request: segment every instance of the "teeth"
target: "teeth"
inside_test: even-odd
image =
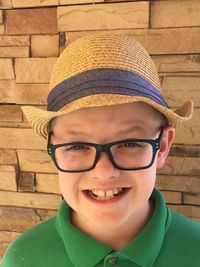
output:
[[[115,188],[117,189],[109,190],[105,190],[107,191],[95,189],[90,191],[92,193],[91,196],[93,193],[93,196],[96,196],[98,200],[99,199],[108,199],[113,197],[119,193],[123,191],[123,189],[121,188]]]

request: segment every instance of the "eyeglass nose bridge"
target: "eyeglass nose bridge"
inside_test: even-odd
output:
[[[103,152],[105,152],[107,155],[110,161],[114,167],[116,167],[113,157],[112,152],[111,154],[110,147],[113,145],[111,144],[96,144],[95,146],[96,150],[96,154],[95,165],[96,167],[96,165],[99,160],[102,153]]]

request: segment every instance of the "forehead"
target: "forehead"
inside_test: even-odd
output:
[[[147,127],[151,125],[157,127],[161,122],[164,116],[159,112],[146,103],[138,102],[131,103],[109,106],[83,108],[72,112],[67,114],[62,115],[54,119],[51,126],[52,130],[78,129],[86,129],[91,130],[95,128],[99,127],[106,130],[105,126],[113,129],[116,128],[122,128],[131,125]]]

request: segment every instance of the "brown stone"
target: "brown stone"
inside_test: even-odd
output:
[[[50,78],[54,64],[55,64],[56,58],[17,58],[15,64],[16,82],[19,83],[49,83]]]
[[[59,184],[58,179],[58,175],[51,174],[47,174],[37,173],[36,176],[36,191],[38,192],[51,193],[60,194]]]
[[[6,14],[6,32],[8,35],[19,34],[21,35],[26,34],[53,34],[57,33],[57,25],[56,8],[35,8],[33,9],[26,9],[8,10]]]
[[[162,190],[185,192],[190,192],[199,193],[200,183],[200,181],[199,176],[195,176],[177,175],[157,175],[156,182],[156,187]]]
[[[162,192],[166,202],[167,203],[181,204],[182,202],[182,194],[179,192],[172,192],[168,191],[164,191]]]
[[[14,8],[31,7],[36,7],[51,6],[55,6],[59,5],[59,1],[57,0],[29,0],[30,1],[24,0],[12,0],[12,5]]]
[[[32,57],[57,57],[59,54],[59,35],[33,35],[31,38],[31,53]]]
[[[196,218],[200,217],[200,206],[184,205],[169,205],[171,204],[167,205],[173,210],[181,214],[190,218],[193,217],[198,217]]]
[[[200,145],[194,145],[196,146],[188,145],[173,145],[170,151],[170,155],[173,156],[189,156],[200,157]]]
[[[17,176],[16,172],[12,171],[14,172],[4,171],[0,171],[0,190],[17,191],[17,181],[16,183],[17,177],[15,176]]]
[[[164,167],[163,168],[158,170],[158,174],[182,175],[189,175],[196,176],[200,175],[200,158],[198,157],[178,157],[168,156],[167,160]]]
[[[183,202],[184,204],[199,205],[200,207],[200,192],[196,193],[195,195],[195,193],[191,194],[192,193],[184,193],[183,196]]]
[[[1,128],[1,134],[0,143],[0,147],[5,148],[24,149],[41,149],[46,150],[46,141],[35,133],[33,129],[22,129],[12,128],[14,129],[8,128]]]
[[[147,28],[149,23],[149,2],[128,2],[126,3],[100,4],[96,5],[92,4],[88,5],[78,5],[62,7],[58,7],[58,31],[74,31],[91,30],[112,29],[141,28]],[[79,20],[74,20],[75,16],[79,18]],[[81,21],[81,23],[78,22]]]
[[[185,27],[200,26],[200,15],[199,17],[200,9],[200,4],[199,0],[195,0],[191,1],[176,1],[170,0],[172,1],[152,1],[151,8],[151,27],[154,28],[175,27]]]
[[[18,157],[19,161],[20,170],[25,172],[29,172],[48,173],[57,173],[56,167],[54,165],[50,157],[47,153],[47,151],[31,150],[17,150]]]
[[[18,184],[18,192],[35,192],[35,174],[33,173],[21,172],[19,173]]]
[[[61,195],[52,194],[32,193],[22,193],[16,192],[0,191],[0,205],[3,206],[10,206],[31,208],[48,209],[57,210],[60,204],[61,199]]]
[[[29,46],[30,44],[30,37],[28,36],[0,36],[0,46],[7,46],[5,47],[14,46]]]
[[[13,105],[0,105],[0,121],[4,121],[7,122],[11,121],[20,122],[22,121],[22,112],[19,106]]]
[[[5,251],[11,242],[15,240],[19,235],[21,233],[12,232],[4,231],[0,231],[0,259],[1,259]]]
[[[14,58],[21,57],[19,58],[24,57],[29,57],[29,47],[22,47],[15,46],[11,47],[0,47],[0,54],[3,59],[3,57],[7,58],[6,57]]]
[[[9,79],[13,79],[15,78],[14,74],[13,65],[12,59],[6,58],[8,59],[0,59],[0,79],[5,79],[5,80]],[[1,90],[1,86],[0,84],[0,88]],[[1,46],[0,48],[1,50]],[[0,94],[1,96],[1,92]]]
[[[9,231],[20,232],[20,233],[41,222],[55,215],[56,212],[52,210],[40,210],[28,208],[12,207],[6,207],[0,206],[0,227],[1,231]]]

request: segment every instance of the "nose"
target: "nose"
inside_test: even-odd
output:
[[[95,167],[90,171],[92,176],[95,178],[101,179],[102,180],[106,180],[119,177],[121,173],[121,170],[117,169],[112,163],[110,160],[109,156],[104,152],[101,152],[98,160]]]

